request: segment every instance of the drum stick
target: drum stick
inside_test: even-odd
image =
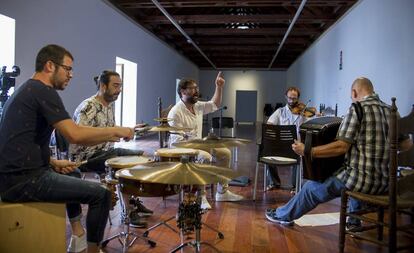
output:
[[[83,161],[82,161],[78,163],[80,165],[78,166],[83,165],[87,163],[89,161],[85,160]]]

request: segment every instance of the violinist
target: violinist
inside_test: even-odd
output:
[[[299,133],[299,126],[306,121],[309,117],[313,117],[317,111],[312,108],[307,108],[307,104],[300,103],[299,100],[300,96],[300,92],[299,88],[295,87],[290,87],[286,90],[285,95],[287,103],[286,106],[277,109],[268,119],[267,124],[280,125],[296,125],[298,131]],[[280,178],[276,166],[269,166],[269,174],[267,185],[268,185],[267,190],[280,187]],[[295,186],[295,177],[296,173],[292,168],[292,180],[291,184],[293,189]],[[298,138],[300,137],[298,133]]]
[[[298,130],[300,125],[305,122],[309,118],[315,116],[316,112],[316,109],[311,107],[307,107],[307,104],[299,102],[300,92],[299,88],[295,87],[290,87],[286,90],[285,95],[287,103],[284,107],[277,109],[269,118],[267,122],[268,124],[281,125],[296,125]]]

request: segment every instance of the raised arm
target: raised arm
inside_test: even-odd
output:
[[[223,87],[225,83],[225,79],[224,79],[221,71],[220,70],[216,78],[215,83],[215,92],[211,100],[212,101],[214,102],[217,107],[219,107],[221,106],[222,98],[222,93]]]

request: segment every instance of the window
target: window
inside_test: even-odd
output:
[[[180,79],[176,79],[176,93],[175,91],[176,97],[176,102],[177,104],[180,100],[180,97],[177,92],[178,84],[179,86]]]
[[[115,102],[115,120],[117,125],[122,126],[131,127],[135,126],[136,122],[136,118],[137,90],[137,64],[135,63],[119,57],[116,57],[116,70],[120,75],[123,82],[123,87],[121,95]]]
[[[7,71],[9,72],[14,64],[15,60],[15,20],[4,15],[0,14],[0,29],[1,33],[0,46],[0,66],[7,66]]]
[[[3,66],[7,66],[6,71],[11,73],[13,67],[15,63],[15,19],[0,14],[0,29],[1,33],[0,46],[0,71]],[[14,88],[9,89],[9,95],[13,94]]]

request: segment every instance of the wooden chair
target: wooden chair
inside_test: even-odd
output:
[[[255,172],[253,192],[253,200],[256,200],[258,171],[260,163],[264,163],[264,191],[266,191],[266,177],[268,165],[283,166],[297,166],[296,187],[297,193],[300,189],[301,182],[301,173],[299,156],[292,150],[291,146],[296,138],[297,134],[296,125],[274,125],[262,124],[262,134],[258,149],[258,154]]]
[[[389,130],[390,148],[389,183],[389,189],[388,193],[381,195],[371,195],[346,190],[342,192],[341,201],[340,220],[339,243],[339,252],[344,252],[345,242],[345,238],[347,234],[357,238],[369,241],[383,246],[387,246],[390,252],[395,252],[399,250],[414,248],[414,243],[411,241],[410,245],[397,245],[397,232],[404,233],[412,236],[414,227],[413,224],[413,216],[412,209],[414,206],[414,200],[410,199],[404,199],[397,196],[397,159],[398,137],[398,131],[397,108],[395,104],[395,98],[392,98],[392,105],[391,109]],[[348,196],[368,204],[374,208],[371,213],[376,211],[377,215],[377,220],[363,215],[370,211],[365,211],[351,213],[347,212],[347,208]],[[345,229],[347,216],[357,218],[372,225],[367,226],[365,225],[357,231]],[[411,215],[411,224],[397,226],[397,212],[403,214]],[[371,229],[377,229],[377,234],[376,238],[363,232]],[[388,227],[388,240],[384,240],[384,227]],[[388,216],[387,221],[384,221],[384,211],[388,209]],[[411,207],[411,212],[409,211]]]

